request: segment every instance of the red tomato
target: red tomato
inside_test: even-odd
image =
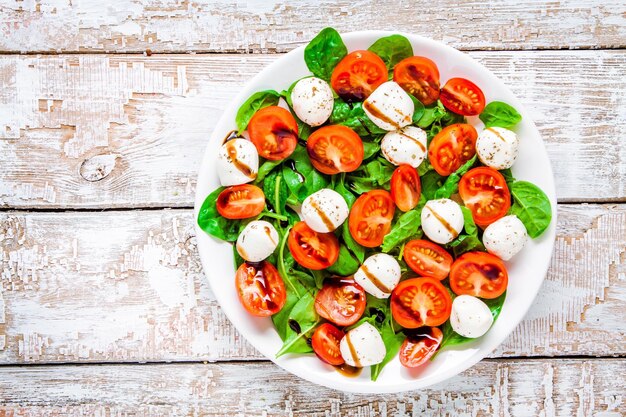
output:
[[[286,296],[286,291],[283,281],[275,267],[267,261],[255,264],[247,263],[243,263],[236,272],[235,281],[239,299],[244,308],[252,315],[262,317],[270,316],[280,311],[285,304]]]
[[[405,367],[414,368],[426,363],[433,355],[439,347],[443,339],[443,333],[438,327],[423,327],[409,334],[402,345],[399,352],[400,361]]]
[[[384,237],[391,230],[391,224],[395,211],[395,205],[389,193],[384,190],[374,190],[363,194],[355,201],[349,215],[349,230],[353,238],[360,244],[366,247],[375,247],[381,245]]]
[[[463,78],[451,78],[444,86],[440,94],[440,100],[445,107],[451,111],[464,116],[474,116],[480,114],[483,110],[485,106],[485,98],[483,93],[480,88],[470,81]]]
[[[302,266],[314,270],[321,270],[329,267],[336,262],[339,255],[339,243],[337,237],[332,233],[319,233],[310,228],[303,220],[294,225],[289,234],[288,241],[289,248],[296,262]]]
[[[393,80],[401,86],[406,91],[415,97],[425,105],[429,105],[435,102],[439,97],[440,81],[438,68],[434,62],[428,58],[417,56],[413,56],[405,59],[396,64],[393,74]]]
[[[477,225],[484,227],[492,223],[506,215],[511,205],[510,194],[506,181],[502,174],[496,170],[488,167],[479,167],[470,170],[464,175],[459,182],[459,194],[465,206],[471,210],[474,221]]]
[[[341,365],[345,362],[340,351],[340,341],[346,334],[330,323],[324,323],[314,331],[311,341],[312,347],[317,356],[323,361],[332,365]]]
[[[296,121],[292,114],[287,110],[278,106],[269,106],[257,111],[250,120],[248,127],[248,133],[260,156],[266,159],[275,161],[284,159],[291,155],[295,149],[298,138],[298,126]]]
[[[472,125],[466,124],[453,124],[443,129],[434,137],[429,146],[428,156],[429,160],[436,172],[443,176],[448,176],[458,169],[462,165],[473,157],[477,153],[475,148],[478,135],[476,130]]]
[[[345,126],[339,125],[330,125],[319,128],[307,139],[307,151],[313,166],[319,171],[325,174],[332,175],[343,172],[351,172],[357,169],[361,165],[364,154],[364,150],[361,138],[351,129]]]
[[[351,101],[361,101],[365,99],[379,86],[388,80],[388,72],[385,64],[379,56],[372,52],[364,50],[358,50],[349,54],[340,61],[333,71],[331,78],[331,86],[344,100]]]
[[[452,256],[442,247],[429,241],[420,239],[421,240],[411,240],[405,245],[403,255],[405,261],[412,270],[421,276],[435,278],[439,280],[443,280],[448,276],[453,260]]]
[[[243,185],[231,186],[222,191],[218,196],[216,206],[218,213],[222,216],[229,219],[243,219],[256,216],[262,212],[265,205],[265,197],[263,191],[258,187],[253,185],[245,184]]]
[[[456,259],[451,268],[450,275],[450,286],[453,292],[458,295],[465,294],[487,299],[497,298],[505,292],[508,284],[508,274],[505,266],[502,260],[495,256],[488,253],[480,252],[467,252]]]
[[[318,314],[325,319],[330,321],[339,326],[349,326],[357,322],[360,318],[365,310],[366,304],[366,297],[365,292],[352,278],[338,278],[326,283],[318,293],[315,300],[315,308]]]
[[[416,207],[419,201],[421,193],[421,187],[419,175],[416,169],[409,165],[400,165],[392,174],[390,186],[391,186],[391,197],[400,211],[406,212]]]
[[[437,326],[442,324],[450,317],[452,302],[451,296],[446,288],[437,280],[433,278],[414,278],[399,282],[401,283],[393,290],[391,297],[391,310],[393,318],[402,326],[406,328],[417,328],[423,326]]]

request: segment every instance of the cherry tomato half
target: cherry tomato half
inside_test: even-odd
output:
[[[319,171],[325,174],[332,175],[343,172],[351,172],[357,169],[361,165],[364,154],[364,150],[362,141],[358,134],[348,127],[340,125],[330,125],[319,128],[307,139],[307,151],[313,166]]]
[[[339,326],[349,326],[357,322],[365,311],[366,303],[366,297],[365,292],[352,278],[338,278],[326,283],[318,293],[315,300],[315,308],[318,314],[325,319]]]
[[[262,212],[265,205],[265,197],[263,191],[258,187],[253,185],[245,184],[243,185],[231,186],[222,191],[218,196],[216,206],[218,213],[222,216],[229,219],[243,219],[256,216]]]
[[[298,138],[298,128],[296,120],[288,110],[278,106],[271,106],[260,109],[256,112],[250,120],[248,127],[248,133],[260,156],[266,159],[275,161],[284,159],[291,155],[295,149]]]
[[[442,103],[446,108],[455,113],[466,116],[472,116],[480,114],[483,110],[485,106],[485,98],[481,89],[469,80],[462,78],[452,78],[445,84],[440,93],[440,99]]]
[[[406,328],[417,328],[423,326],[437,326],[443,324],[450,316],[452,304],[452,299],[447,289],[437,280],[433,278],[414,278],[399,282],[401,283],[393,290],[391,297],[391,311],[394,319],[402,326]]]
[[[320,233],[313,230],[303,221],[295,224],[289,233],[288,242],[288,246],[296,262],[302,266],[314,270],[319,270],[327,268],[332,265],[337,261],[339,254],[339,243],[337,237],[332,233]]]
[[[443,333],[438,327],[423,327],[409,334],[400,348],[399,356],[401,364],[406,367],[413,368],[417,367],[427,362],[433,355],[439,347],[443,339]]]
[[[477,131],[472,125],[466,124],[453,124],[443,129],[434,137],[429,146],[428,156],[429,160],[436,172],[443,176],[448,176],[455,171],[476,154],[476,142],[478,135]]]
[[[391,197],[400,211],[406,212],[414,208],[418,205],[421,193],[421,187],[419,175],[416,169],[409,165],[400,165],[394,172],[391,177],[390,188]]]
[[[485,167],[478,167],[471,170],[464,174],[459,182],[459,194],[465,206],[471,210],[474,221],[477,225],[484,227],[505,216],[509,209],[511,204],[510,199],[510,193],[505,179],[502,174],[493,168]]]
[[[443,280],[448,276],[453,260],[452,256],[442,247],[427,240],[420,239],[409,241],[405,246],[403,254],[403,258],[409,267],[415,272],[421,276],[434,278],[439,280]]]
[[[341,365],[345,362],[340,351],[340,341],[346,334],[330,323],[324,323],[314,331],[311,341],[312,347],[317,356],[323,361],[332,365]]]
[[[358,50],[349,54],[340,61],[335,68],[331,76],[331,85],[340,97],[347,101],[361,101],[365,99],[379,86],[388,80],[388,71],[384,62],[379,56],[372,52],[364,50]]]
[[[235,281],[239,299],[244,308],[252,315],[262,317],[266,317],[275,314],[281,310],[285,303],[286,297],[286,291],[283,281],[275,267],[266,261],[257,264],[243,263],[236,272]]]
[[[450,275],[450,286],[453,292],[458,295],[465,294],[487,299],[497,298],[505,292],[508,284],[508,274],[505,266],[502,260],[495,256],[488,253],[480,252],[467,252],[456,259],[451,268]]]
[[[395,205],[389,193],[384,190],[373,190],[363,194],[355,201],[349,215],[348,223],[350,232],[356,242],[366,247],[375,247],[381,245],[384,237],[391,230],[391,224],[395,211]]]
[[[440,80],[438,68],[434,62],[428,58],[417,56],[412,56],[401,61],[394,67],[393,80],[400,85],[403,89],[423,103],[425,105],[429,105],[435,102],[439,98]]]

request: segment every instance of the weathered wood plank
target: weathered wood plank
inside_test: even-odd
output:
[[[544,0],[460,2],[449,0],[435,2],[423,0],[412,2],[397,0],[387,1],[382,7],[377,1],[303,1],[296,4],[282,0],[223,1],[219,2],[194,2],[175,0],[151,0],[139,2],[111,1],[105,7],[96,0],[70,2],[58,0],[8,0],[0,10],[0,51],[27,52],[89,51],[104,52],[142,52],[147,49],[157,52],[211,51],[216,52],[282,52],[307,42],[322,28],[330,25],[343,32],[372,28],[419,33],[464,49],[547,49],[570,48],[615,48],[624,46],[626,37],[626,7],[622,1],[571,0],[564,2],[552,2]]]
[[[264,55],[135,56],[73,55],[32,57],[0,56],[0,102],[5,103],[0,112],[0,206],[26,208],[191,206],[200,159],[207,140],[225,105],[248,79],[276,57]],[[507,82],[530,110],[543,135],[556,174],[557,192],[560,201],[613,201],[626,199],[626,148],[621,143],[626,134],[626,72],[626,52],[587,51],[536,52],[476,52],[471,54]]]
[[[67,416],[157,416],[190,415],[217,416],[361,417],[458,416],[562,417],[585,416],[620,417],[626,413],[626,381],[618,376],[626,374],[626,360],[614,359],[576,360],[553,359],[549,360],[525,360],[485,361],[446,382],[423,390],[394,395],[384,394],[367,395],[347,394],[317,386],[294,377],[270,363],[240,364],[196,364],[89,366],[19,367],[3,368],[0,374],[0,415],[9,417],[26,416],[38,417],[62,415]]]
[[[192,214],[189,210],[90,213],[6,213],[0,216],[1,268],[1,296],[4,300],[5,325],[0,330],[6,337],[6,346],[0,350],[0,364],[32,363],[208,360],[254,359],[262,357],[236,331],[220,310],[203,275],[196,251]],[[626,327],[623,319],[626,307],[626,206],[560,205],[556,249],[546,283],[525,321],[492,356],[626,355]]]

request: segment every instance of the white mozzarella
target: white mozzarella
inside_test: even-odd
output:
[[[524,248],[527,240],[527,232],[524,225],[516,215],[508,215],[496,221],[488,226],[485,230],[483,236],[483,243],[488,252],[506,261],[511,259],[515,255]]]
[[[382,362],[386,354],[386,349],[381,336],[377,329],[369,323],[366,322],[351,330],[344,336],[340,342],[340,351],[343,358],[348,365],[358,367],[362,367],[374,365]]]
[[[314,77],[308,77],[300,80],[296,83],[291,93],[291,98],[294,111],[299,119],[311,126],[318,126],[323,124],[330,116],[332,112],[334,102],[332,89],[325,80]]]
[[[393,257],[387,254],[379,253],[368,257],[354,275],[355,281],[368,293],[377,298],[388,298],[391,294],[392,290],[396,287],[400,279],[401,273],[401,269],[397,260]]]
[[[344,198],[334,190],[325,188],[318,191],[312,194],[305,199],[301,208],[301,214],[302,218],[310,228],[317,232],[326,233],[331,232],[343,224],[349,213],[349,208]]]
[[[266,221],[260,220],[255,220],[246,225],[246,226],[238,237],[236,244],[236,248],[240,256],[247,261],[252,262],[258,262],[262,261],[271,255],[277,247],[279,240],[279,236],[276,230],[272,224]]]
[[[381,143],[381,150],[385,158],[391,163],[397,166],[403,164],[408,164],[415,168],[419,166],[425,158],[427,151],[427,135],[425,131],[415,126],[407,126],[403,128],[386,134]]]
[[[510,168],[514,163],[518,155],[519,147],[519,140],[515,132],[499,127],[491,127],[482,131],[477,139],[476,145],[476,149],[479,160],[484,164],[495,169],[500,170]]]
[[[411,124],[414,111],[414,103],[408,94],[396,83],[391,80],[380,85],[363,103],[363,109],[372,122],[382,129],[389,131],[396,130]]]
[[[456,238],[462,230],[464,223],[463,214],[458,203],[449,199],[428,200],[421,213],[421,220],[423,231],[430,240],[440,244],[447,244]]]
[[[465,337],[472,338],[476,338],[485,334],[490,328],[494,320],[491,312],[488,306],[481,300],[473,296],[467,295],[460,295],[454,299],[451,312],[450,323],[455,332]]]
[[[228,141],[221,147],[217,157],[216,165],[221,185],[226,186],[238,185],[248,183],[256,179],[258,168],[258,153],[253,143],[243,138],[237,138]]]

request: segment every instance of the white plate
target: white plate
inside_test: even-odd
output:
[[[509,285],[506,300],[499,318],[489,332],[481,338],[452,350],[445,350],[431,363],[415,372],[402,367],[397,358],[391,361],[383,370],[376,382],[370,381],[369,369],[365,369],[358,378],[346,378],[312,355],[287,355],[276,359],[275,354],[281,346],[281,341],[269,318],[256,318],[249,315],[239,303],[235,289],[232,246],[209,236],[196,226],[198,246],[202,263],[214,293],[224,312],[239,331],[257,350],[284,369],[306,380],[338,390],[363,393],[389,393],[423,388],[450,378],[467,369],[492,352],[515,328],[531,306],[547,272],[555,238],[556,208],[555,188],[550,163],[540,135],[526,110],[506,86],[492,73],[467,55],[441,43],[417,35],[403,34],[411,41],[415,54],[428,57],[438,65],[442,85],[451,77],[463,77],[472,81],[482,89],[488,102],[499,100],[509,103],[521,113],[523,120],[515,129],[521,140],[519,157],[513,169],[514,177],[532,182],[541,188],[549,197],[553,208],[553,219],[550,227],[541,238],[529,241],[524,250],[508,263]],[[219,186],[215,163],[217,152],[226,134],[235,128],[235,115],[240,105],[254,92],[269,89],[280,91],[287,88],[293,81],[310,74],[303,59],[304,47],[299,47],[276,60],[253,78],[227,106],[208,143],[199,172],[195,202],[195,218],[206,196]],[[399,32],[362,31],[341,35],[349,51],[368,48],[378,38]],[[476,116],[468,119],[480,131],[483,126]]]

